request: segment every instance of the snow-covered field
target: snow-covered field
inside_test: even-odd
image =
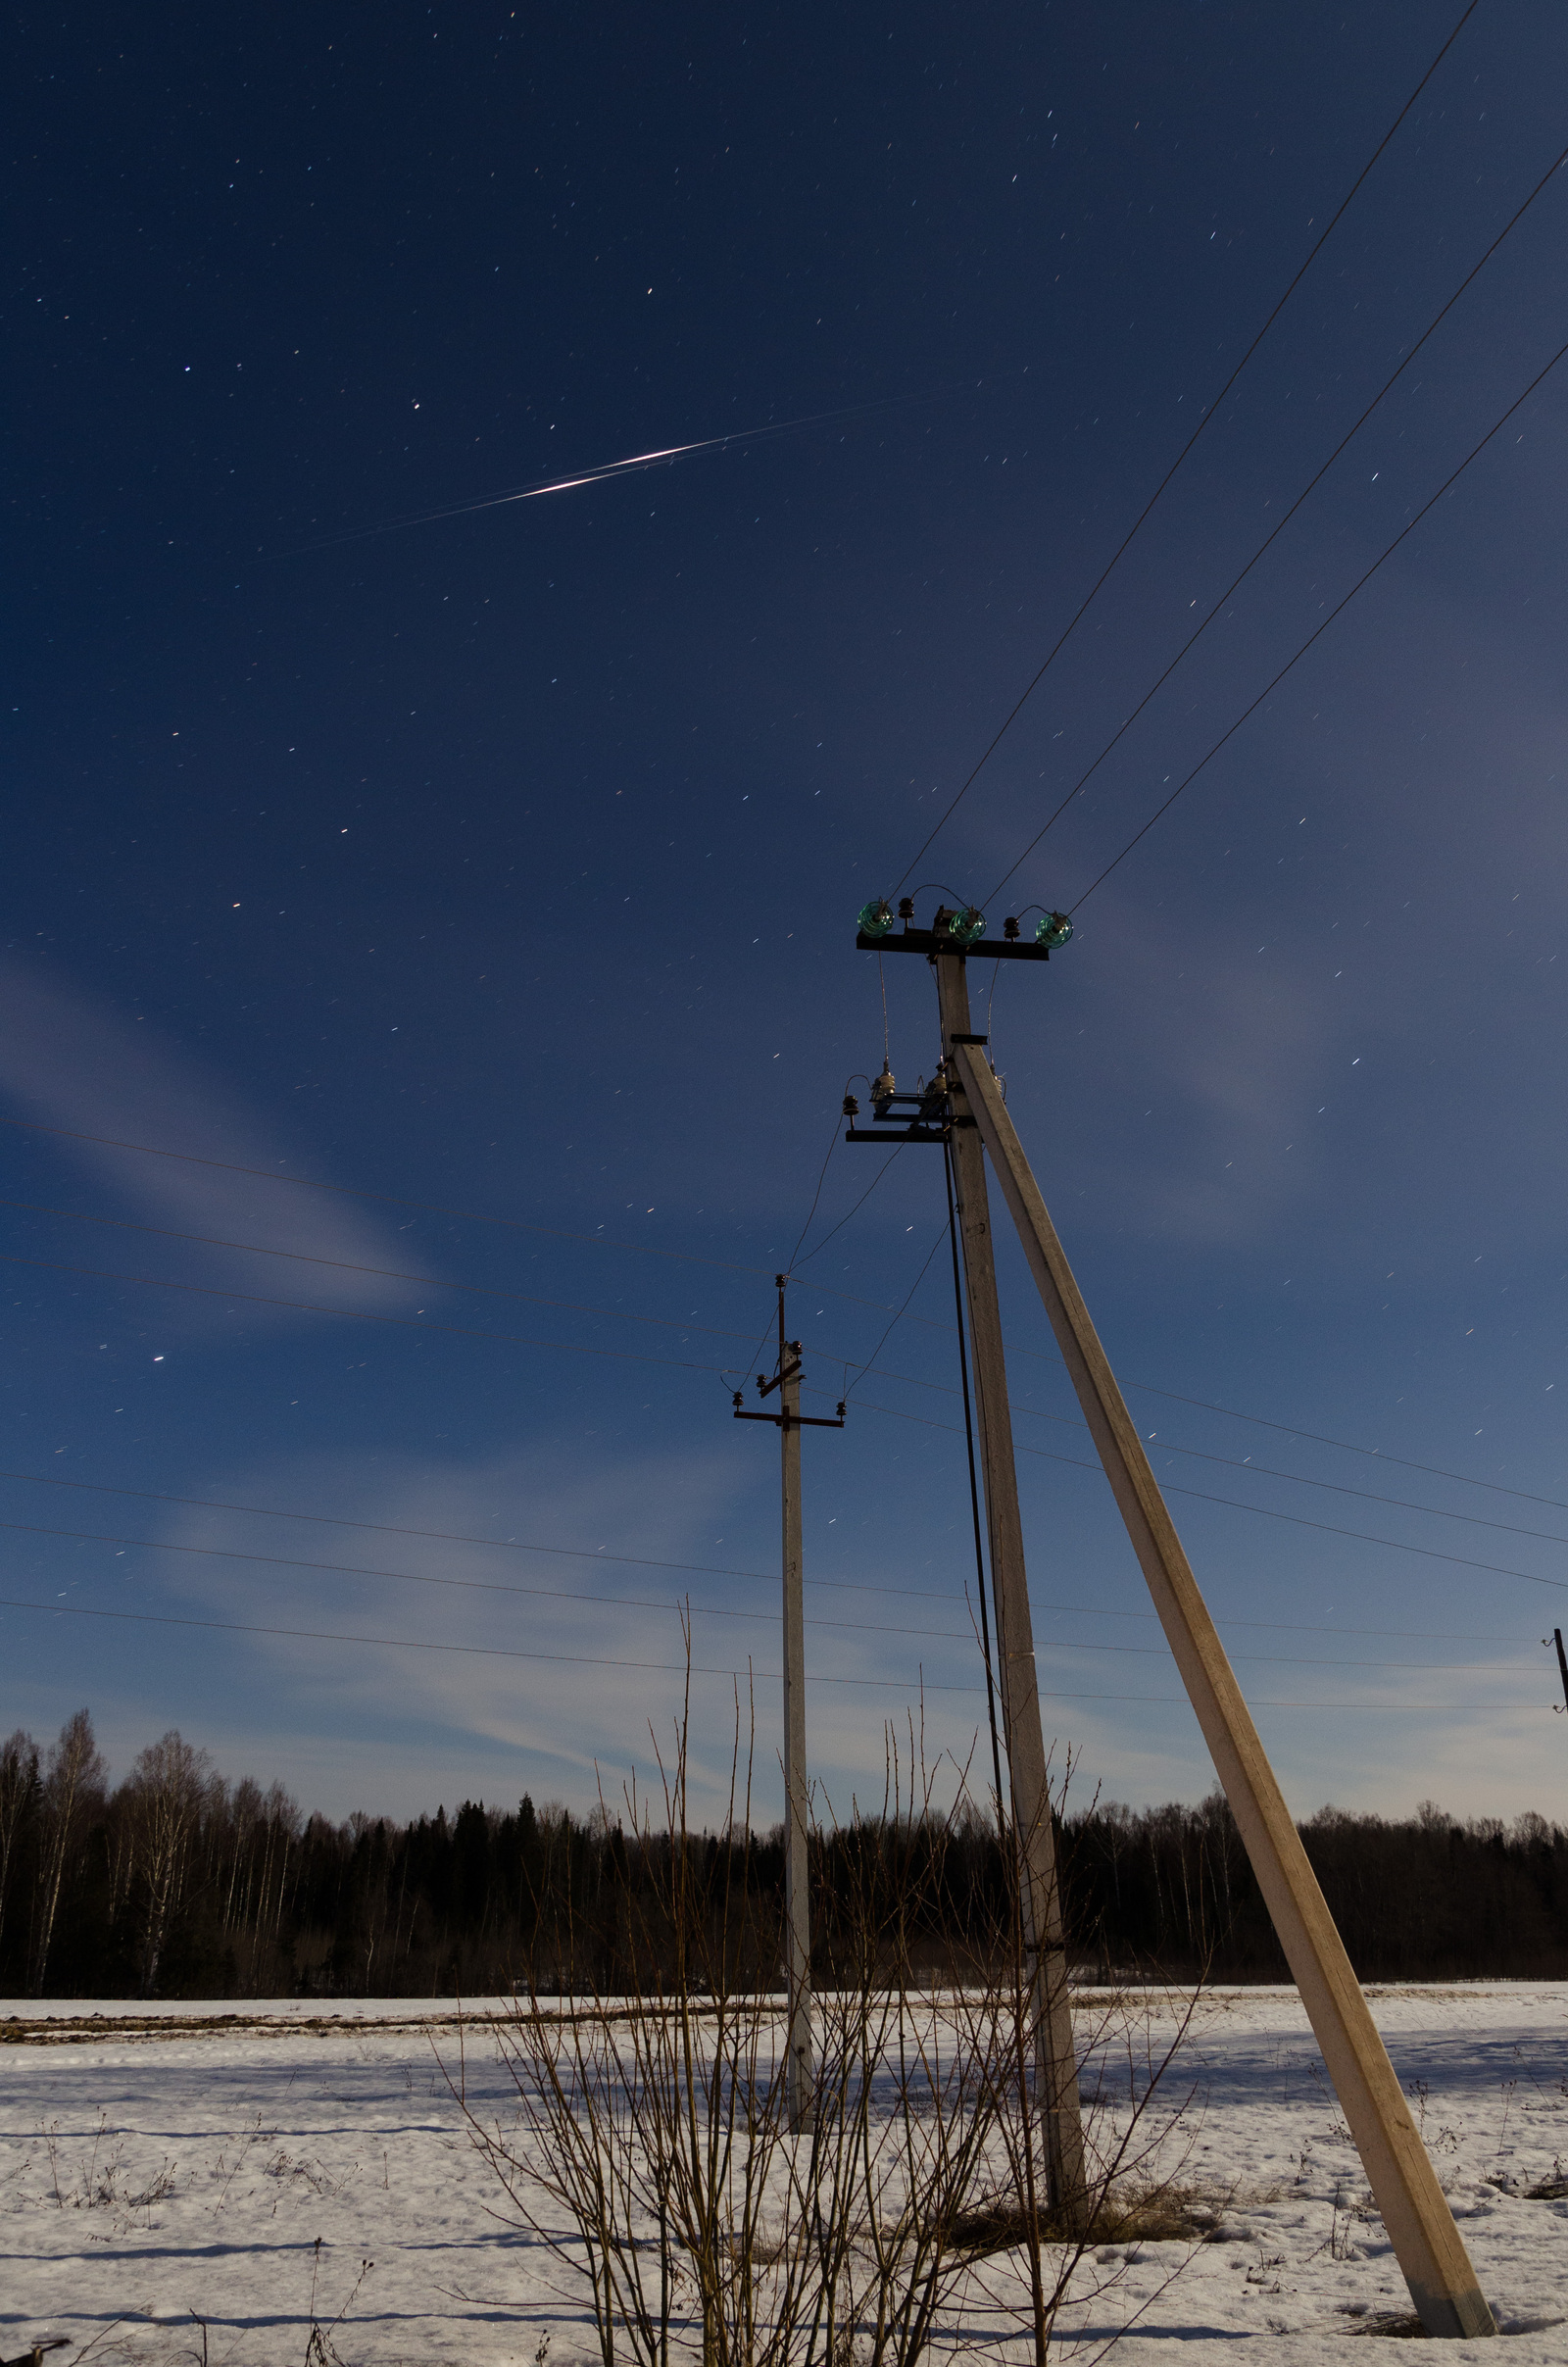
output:
[[[0,2353],[60,2334],[100,2362],[198,2359],[255,2367],[305,2361],[314,2321],[348,2367],[448,2359],[478,2367],[587,2367],[598,2358],[590,2320],[541,2246],[496,2214],[504,2200],[470,2144],[442,2066],[457,2070],[460,2031],[450,2008],[372,1999],[332,2014],[294,2002],[255,2007],[17,2006],[0,2026],[0,2201],[4,2210]],[[1213,1991],[1201,2000],[1163,2105],[1191,2102],[1168,2142],[1187,2162],[1181,2175],[1222,2206],[1217,2241],[1150,2244],[1085,2265],[1103,2290],[1062,2324],[1063,2350],[1089,2363],[1116,2337],[1119,2367],[1218,2367],[1248,2342],[1270,2366],[1328,2360],[1409,2306],[1380,2224],[1358,2214],[1365,2185],[1294,1991]],[[1568,2361],[1568,2199],[1531,2198],[1527,2189],[1568,2179],[1568,1983],[1380,1989],[1372,2003],[1508,2344],[1510,2367]],[[504,2113],[511,2092],[481,1999],[466,2008],[466,2093],[481,2112]],[[957,2315],[958,2349],[1024,2356],[985,2298],[1016,2265],[994,2259]],[[1176,2003],[1145,1996],[1126,2001],[1134,2025],[1169,2030]],[[1105,2005],[1086,1998],[1086,2027]]]

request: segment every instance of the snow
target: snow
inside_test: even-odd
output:
[[[487,2367],[589,2367],[599,2354],[580,2301],[539,2244],[508,2221],[504,2198],[472,2145],[452,2089],[462,2037],[468,2097],[481,2114],[505,2113],[511,2092],[490,2020],[504,2000],[465,2002],[462,2034],[453,2005],[395,1999],[337,2004],[16,2004],[0,2017],[0,2206],[5,2212],[0,2347],[7,2355],[59,2333],[100,2361],[303,2361],[314,2320],[348,2367],[455,2359]],[[1205,1992],[1158,2106],[1167,2167],[1220,2207],[1216,2239],[1104,2247],[1081,2274],[1102,2290],[1066,2313],[1059,2336],[1086,2366],[1118,2335],[1117,2367],[1218,2367],[1247,2342],[1272,2367],[1347,2359],[1345,2342],[1409,2310],[1407,2295],[1379,2222],[1360,2214],[1366,2186],[1294,1990]],[[1509,2367],[1568,2362],[1568,2199],[1531,2199],[1526,2190],[1568,2175],[1568,1983],[1380,1988],[1371,2002],[1507,2343]],[[999,2254],[977,2268],[947,2342],[1023,2360],[1024,2348],[1000,2313],[1018,2256]],[[1136,2034],[1169,2038],[1183,2000],[1137,1992],[1112,2008]],[[1082,2031],[1106,2012],[1103,1996],[1082,1999]]]

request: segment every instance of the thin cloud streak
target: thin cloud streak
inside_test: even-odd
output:
[[[0,994],[8,1018],[0,1037],[0,1099],[75,1136],[67,1154],[132,1207],[181,1232],[264,1242],[278,1251],[342,1266],[333,1287],[355,1311],[402,1308],[409,1289],[384,1269],[397,1257],[395,1241],[357,1210],[306,1194],[269,1195],[260,1177],[201,1164],[200,1154],[227,1156],[238,1164],[275,1171],[284,1182],[301,1160],[287,1156],[269,1121],[141,1016],[130,1020],[31,958],[0,957]],[[190,1162],[141,1159],[79,1139],[87,1135],[135,1136],[137,1128],[197,1155]],[[220,1246],[196,1248],[184,1270],[226,1280],[233,1271]],[[204,1330],[216,1319],[192,1299],[176,1319],[187,1329]],[[299,1321],[297,1316],[256,1311],[259,1322]]]

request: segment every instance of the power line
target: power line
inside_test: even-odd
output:
[[[0,1520],[0,1531],[78,1542],[92,1542],[194,1557],[208,1557],[333,1576],[409,1583],[540,1600],[667,1611],[677,1606],[677,1598],[645,1599],[458,1577],[340,1564],[307,1558],[260,1553],[243,1549],[194,1545],[134,1537],[118,1533],[76,1532],[38,1524]],[[927,1631],[868,1622],[812,1618],[813,1627],[876,1634],[914,1634],[947,1641],[966,1640],[955,1631]],[[776,1621],[777,1612],[742,1609],[731,1606],[690,1603],[686,1598],[686,1608],[694,1614],[748,1620]]]
[[[1386,1451],[1311,1432],[1299,1424],[1286,1423],[1129,1379],[1122,1386],[1289,1436],[1473,1487],[1568,1511],[1568,1500],[1556,1500],[1439,1466],[1432,1466]],[[1009,1359],[1023,1356],[1060,1371],[1059,1356],[1009,1340],[1005,1349]],[[905,1318],[915,1325],[951,1333],[954,1325],[912,1311]],[[888,1373],[884,1376],[952,1395],[950,1386],[916,1379],[912,1376]],[[1076,1418],[1031,1407],[1021,1408],[1044,1418],[1077,1427],[1088,1427]],[[838,1363],[846,1360],[829,1351],[808,1349],[808,1353],[816,1353]],[[877,1303],[857,1299],[852,1303],[892,1312]],[[849,1300],[850,1294],[833,1294]]]
[[[44,1205],[0,1199],[0,1208],[136,1233],[156,1238],[310,1264],[378,1279],[390,1279],[426,1288],[489,1297],[529,1305],[729,1339],[750,1338],[749,1334],[719,1327],[552,1299],[492,1286],[485,1286],[289,1250],[156,1226]]]
[[[948,1224],[944,1220],[903,1303],[893,1315],[868,1364],[861,1369],[857,1381],[846,1390],[846,1398],[874,1365],[877,1356],[904,1315],[926,1274],[939,1247],[948,1234]]]
[[[749,1339],[751,1335],[709,1325],[639,1314],[622,1309],[598,1307],[580,1303],[565,1302],[485,1286],[443,1280],[437,1277],[376,1267],[301,1253],[146,1225],[50,1207],[0,1199],[0,1207],[141,1233],[156,1237],[315,1264],[340,1270],[410,1283],[428,1288],[450,1290],[501,1299],[566,1311],[575,1311],[605,1319],[620,1320],[701,1334],[706,1337],[732,1339]],[[1568,1545],[1568,1539],[1551,1533],[1536,1531],[1480,1516],[1416,1504],[1301,1475],[1282,1472],[1271,1468],[1217,1455],[1170,1442],[1160,1442],[1167,1452],[1245,1469],[1292,1483],[1354,1497],[1446,1519],[1497,1529],[1501,1531]],[[876,1360],[898,1323],[907,1311],[909,1303],[935,1252],[933,1248],[901,1307],[894,1312],[893,1319],[867,1361],[841,1356],[829,1350],[812,1347],[807,1351],[858,1370],[860,1380],[876,1369]],[[1079,1428],[1088,1428],[1079,1418],[1053,1413],[1046,1409],[1014,1404],[1013,1412]],[[959,1394],[949,1385],[885,1371],[882,1376],[906,1385],[952,1396]],[[170,1283],[146,1277],[131,1278],[157,1287],[193,1288],[197,1286]],[[315,1311],[352,1314],[360,1310],[318,1309]],[[502,1338],[511,1336],[478,1333],[470,1336]],[[293,1303],[267,1301],[263,1304],[297,1305]],[[227,1297],[238,1295],[220,1291],[216,1295]],[[589,1350],[576,1353],[614,1353]],[[1268,1425],[1287,1431],[1287,1425]],[[1200,1401],[1179,1400],[1196,1405]],[[1261,1417],[1238,1416],[1244,1419],[1256,1419]],[[530,1343],[549,1347],[552,1343]],[[717,1369],[721,1368],[680,1367],[699,1369]],[[85,1269],[66,1268],[72,1272]],[[1432,1467],[1413,1465],[1424,1470]]]
[[[419,1203],[406,1198],[372,1192],[358,1188],[319,1182],[315,1179],[279,1175],[270,1170],[240,1166],[152,1146],[148,1146],[0,1116],[0,1124],[25,1131],[35,1132],[199,1165],[212,1166],[268,1180],[396,1207],[410,1208],[421,1212],[444,1216],[459,1221],[468,1221],[540,1234],[545,1237],[563,1239],[597,1248],[628,1251],[634,1254],[667,1257],[708,1266],[717,1270],[754,1276],[767,1272],[766,1268],[744,1265],[640,1244],[632,1244],[525,1223],[519,1220]],[[1377,1449],[1308,1431],[1298,1425],[1284,1423],[1206,1401],[1199,1400],[1152,1385],[1129,1380],[1124,1385],[1178,1403],[1297,1437],[1340,1451],[1352,1453],[1453,1481],[1457,1484],[1483,1489],[1568,1511],[1568,1501],[1553,1499],[1453,1471],[1442,1466],[1432,1466]],[[890,1304],[871,1301],[818,1282],[813,1286],[819,1295],[834,1297],[848,1304],[886,1313],[895,1311]],[[1009,1347],[1008,1355],[1029,1356],[1034,1360],[1054,1364],[1055,1357],[1015,1343]],[[936,1318],[910,1313],[906,1319],[922,1326],[952,1333],[954,1326]],[[851,1216],[876,1187],[900,1154],[896,1150],[866,1192],[849,1212]],[[825,1350],[808,1350],[835,1362],[854,1362]],[[692,1365],[679,1368],[702,1370],[720,1370],[725,1368]],[[510,1335],[476,1333],[471,1336],[511,1339]],[[330,1312],[350,1312],[354,1311],[308,1308],[304,1311]],[[611,1355],[614,1352],[590,1350],[572,1352]],[[149,1278],[100,1276],[107,1279],[153,1279]],[[304,1255],[294,1253],[267,1252],[278,1256]],[[1065,1421],[1068,1417],[1050,1415],[1042,1417]],[[233,1293],[213,1292],[214,1296],[239,1296]],[[57,1270],[91,1272],[95,1270],[67,1268]],[[943,1386],[921,1382],[913,1385],[928,1387]],[[611,1315],[617,1310],[591,1310]],[[542,1345],[565,1346],[560,1343],[538,1343]],[[274,1302],[286,1307],[294,1303]],[[824,1247],[831,1232],[817,1248]],[[438,1287],[469,1287],[443,1284]],[[572,1303],[541,1303],[566,1306]],[[750,1335],[732,1334],[725,1336],[744,1337]],[[834,1230],[840,1230],[846,1216]],[[650,1358],[643,1361],[662,1361]]]
[[[647,1244],[631,1244],[497,1215],[416,1201],[412,1199],[209,1158],[11,1117],[0,1117],[1,1126],[253,1177],[273,1183],[402,1208],[458,1221],[477,1223],[603,1248],[613,1248],[747,1275],[764,1274],[769,1269],[722,1260]]]
[[[1567,342],[1553,356],[1338,603],[1253,701],[1243,712],[1069,909],[1075,913],[1131,853],[1212,760],[1267,699],[1463,473],[1568,353]]]
[[[982,901],[989,906],[1086,786],[1130,728],[1243,584],[1385,398],[1539,196],[1568,161],[1568,148],[1564,148],[1403,358],[1221,596],[1216,601],[1048,818],[1045,824]]]
[[[571,1548],[356,1519],[309,1511],[111,1486],[62,1476],[0,1469],[0,1479],[191,1508],[223,1510],[239,1514],[501,1551],[576,1558],[609,1564],[776,1583],[777,1572],[614,1554],[603,1549]],[[1460,1631],[1392,1631],[1302,1623],[1228,1618],[1227,1627],[1272,1632],[1332,1635],[1359,1635],[1433,1643],[1508,1641],[1490,1631],[1479,1634]],[[805,1584],[822,1589],[958,1604],[967,1599],[952,1589],[891,1587],[844,1579],[808,1578]],[[1055,1614],[1155,1620],[1155,1612],[1044,1601],[1035,1606]],[[1533,1645],[1534,1639],[1511,1639],[1522,1646]]]
[[[902,1143],[881,1165],[868,1185],[846,1213],[800,1262],[805,1263],[815,1257],[861,1208],[883,1181],[903,1152]],[[830,1286],[815,1284],[815,1288],[829,1295],[848,1298],[849,1294],[830,1291]],[[870,1306],[876,1304],[858,1299],[856,1304]]]
[[[243,1293],[147,1276],[118,1274],[58,1262],[0,1255],[0,1262],[49,1271],[62,1272],[113,1282],[178,1292],[187,1295],[200,1295],[231,1302],[312,1313],[336,1318],[416,1330],[446,1336],[480,1339],[501,1344],[521,1345],[557,1353],[593,1356],[620,1361],[631,1361],[673,1369],[722,1374],[729,1368],[683,1359],[673,1359],[566,1342],[546,1340],[527,1335],[510,1335],[468,1326],[460,1326],[362,1309],[323,1307],[314,1303],[294,1302],[263,1295]],[[1402,1500],[1388,1499],[1371,1492],[1341,1487],[1334,1483],[1301,1478],[1298,1475],[1274,1472],[1262,1467],[1239,1463],[1233,1459],[1207,1455],[1201,1451],[1172,1446],[1167,1451],[1224,1464],[1228,1467],[1256,1469],[1259,1474],[1338,1493],[1440,1517],[1468,1521],[1519,1535],[1540,1537],[1544,1541],[1561,1543],[1568,1542],[1545,1533],[1527,1530],[1508,1524],[1482,1520],[1478,1517],[1444,1511],[1440,1508],[1411,1504]],[[1362,1533],[1331,1527],[1327,1524],[1253,1505],[1237,1504],[1232,1507],[1254,1512],[1264,1516],[1321,1529],[1328,1533],[1357,1538],[1403,1552],[1426,1553],[1431,1557],[1494,1572],[1527,1578],[1534,1583],[1555,1586],[1564,1582],[1536,1578],[1532,1574],[1442,1553],[1433,1549],[1416,1547],[1390,1540],[1367,1537]],[[1048,1451],[1024,1447],[1020,1451],[1063,1462],[1078,1468],[1095,1470],[1100,1467],[1071,1457],[1049,1455]],[[1172,1485],[1172,1492],[1218,1504],[1232,1504],[1227,1500]],[[893,1408],[871,1405],[869,1409],[906,1420],[918,1421],[923,1418]],[[1021,1412],[1037,1412],[1040,1418],[1064,1421],[1070,1419],[1032,1408],[1020,1408]],[[911,1298],[935,1252],[935,1244],[909,1292]],[[922,1386],[953,1394],[944,1384],[916,1383]],[[955,1425],[927,1423],[932,1426],[957,1435]],[[850,1362],[855,1360],[832,1356],[831,1361]],[[828,1356],[830,1352],[815,1350],[810,1353]],[[894,1316],[895,1325],[903,1312],[902,1308]],[[1469,1484],[1486,1486],[1493,1483],[1474,1482]],[[1238,1416],[1244,1420],[1261,1417]],[[750,1335],[733,1334],[725,1336],[746,1337]],[[1283,1425],[1267,1424],[1271,1427],[1284,1428]],[[904,1376],[884,1375],[896,1379]]]
[[[444,1335],[539,1348],[565,1354],[586,1355],[684,1370],[711,1373],[726,1369],[721,1366],[520,1335],[513,1335],[364,1309],[329,1307],[141,1275],[119,1274],[60,1262],[0,1254],[0,1262],[26,1267],[229,1301],[243,1305],[265,1307]]]
[[[540,1600],[669,1612],[683,1607],[688,1614],[772,1623],[777,1612],[739,1609],[728,1605],[694,1603],[687,1598],[630,1598],[565,1589],[537,1588],[425,1573],[398,1571],[258,1553],[250,1551],[152,1540],[112,1533],[75,1532],[33,1524],[0,1520],[0,1529],[13,1533],[256,1564],[335,1577],[416,1584]],[[1531,1665],[1520,1661],[1405,1662],[1248,1652],[1232,1655],[1245,1664],[1314,1667],[1439,1670],[1498,1672]],[[965,1631],[929,1630],[872,1622],[812,1618],[807,1622],[813,1629],[968,1643],[973,1638]],[[1128,1656],[1166,1656],[1165,1647],[1093,1643],[1072,1639],[1042,1639],[1038,1650]]]
[[[1163,1452],[1209,1462],[1297,1485],[1342,1495],[1426,1515],[1543,1541],[1568,1545],[1568,1537],[1552,1532],[1542,1532],[1511,1523],[1387,1496],[1382,1493],[1255,1464],[1250,1458],[1228,1457],[1162,1439],[1157,1442]],[[1011,1401],[1009,1410],[1013,1416],[1039,1419],[1087,1433],[1088,1425],[1081,1418]],[[879,1377],[895,1380],[903,1385],[952,1397],[961,1394],[950,1385],[881,1369]],[[807,1352],[831,1361],[853,1365],[855,1359],[845,1359],[824,1349],[809,1346]],[[1268,1424],[1296,1437],[1311,1435],[1289,1430],[1289,1426]],[[861,1380],[875,1369],[874,1357],[871,1364],[860,1368]],[[1359,1449],[1352,1451],[1375,1455],[1376,1451]],[[1183,1399],[1177,1402],[1196,1405],[1201,1402]],[[1494,1483],[1467,1482],[1484,1488]],[[1246,1420],[1262,1419],[1244,1415],[1235,1417]],[[1531,1500],[1551,1504],[1552,1499]],[[1381,1459],[1396,1461],[1400,1458],[1390,1456]],[[1413,1465],[1420,1470],[1432,1467]]]
[[[1481,1488],[1554,1508],[1568,1510],[1568,1502],[1552,1499],[1429,1465],[1377,1449],[1353,1444],[1255,1415],[1244,1413],[1211,1402],[1193,1399],[1148,1384],[1130,1382],[1126,1385],[1167,1400],[1339,1450],[1466,1485]]]
[[[1536,1531],[1514,1524],[1387,1497],[1379,1493],[1318,1479],[1312,1479],[1160,1440],[1156,1442],[1164,1452],[1295,1484],[1317,1489],[1446,1520],[1475,1525],[1540,1541],[1568,1545],[1568,1538],[1555,1533]]]
[[[17,1118],[0,1116],[0,1124],[14,1129],[252,1177],[275,1183],[468,1223],[476,1223],[592,1247],[693,1263],[719,1271],[749,1276],[770,1275],[774,1268],[745,1264],[648,1244],[636,1244],[437,1204],[251,1166]],[[881,1181],[899,1155],[896,1150],[861,1197],[809,1256],[814,1257]],[[886,1306],[818,1282],[813,1286],[819,1294],[889,1312]]]
[[[1568,1582],[1544,1578],[1504,1565],[1495,1565],[1433,1549],[1370,1535],[1279,1510],[1226,1499],[1173,1483],[1165,1483],[1164,1492],[1336,1536],[1488,1573],[1508,1576],[1567,1592]],[[957,1427],[860,1400],[861,1408],[959,1436]],[[1101,1475],[1101,1464],[1024,1445],[1017,1448],[1020,1453]]]
[[[255,1305],[382,1325],[414,1329],[445,1336],[481,1339],[499,1343],[543,1348],[554,1353],[578,1354],[667,1368],[722,1374],[724,1367],[688,1360],[650,1356],[629,1351],[617,1351],[564,1342],[543,1340],[525,1335],[508,1335],[481,1329],[395,1316],[368,1310],[323,1307],[311,1303],[302,1303],[144,1276],[109,1274],[104,1271],[49,1261],[0,1255],[0,1262],[101,1279],[220,1299],[246,1305]],[[1568,1589],[1568,1582],[1554,1581],[1512,1569],[1396,1541],[1375,1537],[1276,1510],[1243,1504],[1173,1484],[1169,1492],[1333,1534],[1496,1574],[1515,1576],[1542,1585]],[[893,1408],[870,1405],[868,1409],[957,1435],[956,1426],[939,1423]],[[1021,1452],[1087,1470],[1098,1470],[1100,1466],[1072,1457],[1053,1455],[1047,1450],[1023,1447]],[[1369,1501],[1396,1501],[1368,1497]],[[1332,1486],[1308,1481],[1301,1484]],[[1196,1454],[1200,1451],[1176,1450]],[[1360,1491],[1342,1491],[1356,1495]],[[1430,1507],[1412,1507],[1420,1511]]]
[[[786,1273],[794,1263],[813,1220],[831,1160],[839,1140],[839,1116],[834,1116],[829,1141],[808,1210],[789,1258],[785,1262]]]
[[[1471,0],[1413,90],[1219,392],[1202,413],[1189,438],[971,771],[916,852],[892,892],[896,895],[947,823],[1110,575],[1225,400],[1452,45],[1479,1]]]
[[[248,1634],[406,1651],[687,1675],[714,1676],[750,1682],[780,1682],[778,1671],[690,1665],[686,1661],[660,1663],[604,1656],[541,1652],[488,1646],[470,1646],[175,1616],[96,1609],[80,1605],[47,1604],[0,1597],[0,1608],[215,1632]],[[1337,1702],[1291,1699],[1256,1702],[1256,1706],[1273,1708],[1401,1710],[1452,1713],[1454,1704],[1393,1701]],[[1041,1689],[1041,1699],[1093,1701],[1125,1701],[1189,1707],[1185,1697],[1149,1697]],[[907,1681],[812,1672],[812,1684],[909,1692]],[[977,1694],[980,1686],[926,1682],[922,1671],[917,1683],[920,1694]],[[1468,1703],[1469,1708],[1485,1712],[1517,1706],[1515,1702]]]

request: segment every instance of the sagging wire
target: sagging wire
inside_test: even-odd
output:
[[[826,1175],[838,1139],[839,1119],[835,1115],[827,1152],[824,1158],[808,1211],[789,1259],[785,1263],[786,1273],[790,1270],[808,1231],[819,1203]]]
[[[845,1214],[805,1257],[792,1260],[792,1271],[815,1257],[858,1210],[882,1181],[901,1155],[905,1146],[901,1143],[874,1176],[871,1183]]]
[[[987,1598],[986,1571],[967,1362],[951,1146],[944,1140],[943,1149],[959,1360],[980,1613],[980,1628],[1000,1841],[1005,1843],[1006,1823],[1000,1763],[1000,1750]]]
[[[1068,909],[1072,915],[1104,883],[1256,711],[1261,708],[1351,602],[1445,496],[1549,374],[1568,355],[1568,343],[1563,344],[1424,504],[1416,512],[1265,686],[1214,743]]]
[[[942,1235],[939,1231],[905,1299],[887,1327],[870,1359],[860,1367],[856,1380],[846,1392],[846,1398],[860,1381],[873,1371],[877,1357],[900,1321],[920,1285],[941,1243]]]
[[[983,900],[990,905],[1078,796],[1207,628],[1224,612],[1232,598],[1425,346],[1441,324],[1536,200],[1568,163],[1568,147],[1561,151],[1501,230],[1413,344],[1405,350],[1396,368],[1276,523],[1238,574],[1203,616],[1137,705],[1131,709],[1091,764],[1080,775],[1038,833]]]
[[[838,1137],[839,1119],[835,1116],[828,1146],[819,1171],[810,1205],[791,1255],[778,1278],[781,1284],[789,1275],[815,1214]],[[755,1369],[772,1327],[770,1322],[759,1338],[749,1369]]]
[[[1480,0],[1468,0],[1456,24],[1398,113],[1217,394],[1203,408],[1189,437],[965,779],[929,831],[891,893],[896,894],[940,834],[1130,547],[1204,430],[1222,411],[1227,397],[1369,175],[1472,16]]]

